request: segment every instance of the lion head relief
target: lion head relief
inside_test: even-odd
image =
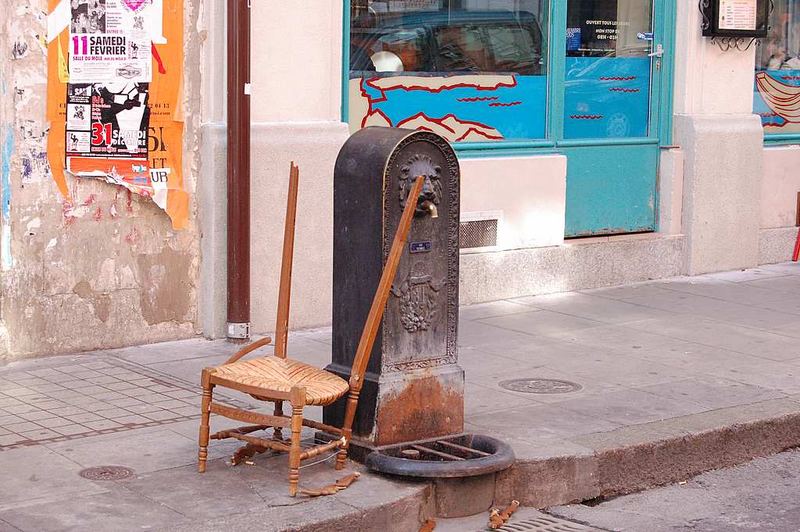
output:
[[[442,196],[441,173],[441,166],[435,164],[433,160],[427,155],[421,154],[415,154],[402,166],[399,179],[399,184],[400,202],[401,208],[405,207],[408,194],[418,176],[422,176],[425,178],[420,198],[420,203],[427,200],[431,202],[435,205],[439,205]],[[419,214],[426,212],[418,206],[416,211]]]

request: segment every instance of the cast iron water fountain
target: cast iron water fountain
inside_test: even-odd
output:
[[[458,364],[457,340],[459,269],[459,166],[455,153],[447,141],[434,133],[393,128],[368,127],[352,135],[340,151],[334,173],[334,228],[333,361],[328,370],[347,378],[371,300],[411,185],[419,175],[426,177],[407,246],[400,264],[369,364],[356,417],[351,453],[376,471],[398,475],[440,479],[491,475],[510,466],[514,460],[513,450],[504,443],[488,436],[464,434],[464,371]],[[345,404],[341,402],[325,408],[324,421],[329,424],[341,423]]]

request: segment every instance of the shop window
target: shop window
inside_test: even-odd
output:
[[[754,93],[754,112],[760,115],[766,136],[791,134],[800,136],[800,0],[774,0],[774,7],[770,16],[768,35],[757,48]]]
[[[647,0],[624,2],[616,0],[567,0],[567,14],[565,78],[564,139],[639,137],[647,136],[650,112],[651,52],[653,39],[652,20],[652,2]]]
[[[454,142],[544,139],[546,135],[547,79],[546,43],[547,7],[545,0],[352,0],[350,18],[350,64],[348,110],[351,130],[373,125],[403,127],[433,131]]]

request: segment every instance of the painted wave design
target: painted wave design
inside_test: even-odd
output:
[[[359,93],[366,108],[354,117],[362,127],[379,125],[410,128],[436,132],[451,141],[493,141],[505,139],[543,138],[545,133],[545,116],[546,77],[542,76],[496,75],[402,76],[363,78],[357,80]],[[526,120],[519,120],[522,114]]]

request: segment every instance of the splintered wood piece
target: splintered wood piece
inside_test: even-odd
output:
[[[435,520],[431,519],[429,519],[424,522],[419,530],[419,532],[431,532],[435,529],[436,525],[436,524]]]
[[[332,495],[348,487],[362,475],[358,471],[336,480],[334,484],[327,485],[321,488],[313,489],[315,488],[308,489],[300,488],[299,493],[312,497],[328,495]]]
[[[489,521],[489,527],[493,529],[499,528],[506,524],[510,518],[517,509],[520,503],[516,500],[512,500],[510,504],[501,512],[497,508],[493,508],[490,510]]]
[[[259,446],[252,443],[248,443],[236,450],[231,458],[231,463],[235,466],[252,457],[256,454],[264,453],[268,449],[265,447]]]
[[[334,484],[315,489],[310,489],[300,488],[299,492],[310,497],[315,497],[319,496],[332,495],[338,492],[338,487]]]
[[[512,500],[510,504],[500,513],[500,517],[502,518],[504,522],[507,522],[511,516],[517,509],[520,503],[516,500]]]
[[[505,524],[505,522],[500,515],[500,511],[495,508],[491,508],[489,516],[489,526],[491,529],[495,529],[499,528]]]
[[[348,487],[360,477],[361,475],[358,471],[351,474],[336,480],[335,485],[340,488],[343,489]]]

